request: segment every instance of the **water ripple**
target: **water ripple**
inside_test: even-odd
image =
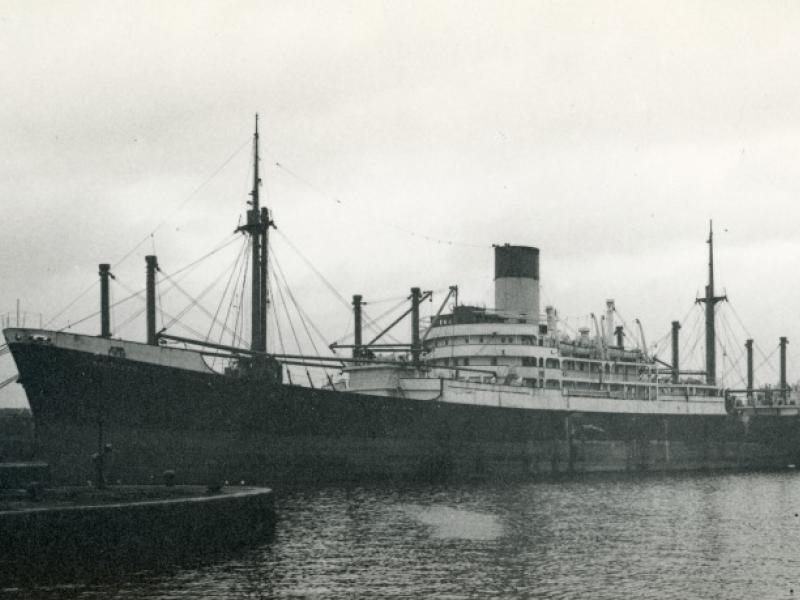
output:
[[[657,477],[614,477],[502,486],[493,484],[448,486],[327,488],[295,491],[278,496],[279,519],[273,541],[223,561],[125,576],[118,581],[35,589],[3,591],[10,597],[154,599],[205,598],[585,598],[609,599],[624,598],[791,598],[800,596],[800,473],[681,475]]]

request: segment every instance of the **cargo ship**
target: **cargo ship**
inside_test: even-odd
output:
[[[109,326],[109,265],[100,265],[101,326],[99,335],[14,327],[3,330],[34,416],[38,454],[59,481],[81,483],[97,475],[97,460],[105,460],[110,479],[146,483],[171,469],[182,482],[203,482],[214,478],[251,483],[289,483],[424,479],[438,481],[479,478],[522,479],[583,472],[785,468],[800,461],[800,414],[795,391],[786,382],[786,339],[782,337],[780,381],[769,390],[753,387],[752,341],[748,339],[748,385],[741,390],[726,389],[716,382],[715,306],[726,298],[715,295],[713,232],[708,235],[708,283],[699,302],[705,307],[705,371],[681,370],[678,321],[672,323],[672,360],[668,363],[648,354],[640,323],[637,343],[626,343],[625,329],[617,323],[614,300],[607,301],[606,312],[589,327],[570,334],[551,305],[541,311],[539,293],[539,249],[529,246],[495,245],[494,308],[459,304],[455,285],[425,328],[420,325],[420,303],[431,294],[414,287],[409,294],[410,344],[380,344],[383,333],[365,343],[362,331],[362,296],[353,296],[353,344],[336,348],[348,356],[324,357],[267,353],[268,253],[272,215],[259,199],[258,126],[255,122],[253,183],[246,222],[237,229],[250,239],[251,340],[248,348],[176,336],[156,328],[156,256],[147,256],[147,342],[113,338]],[[343,377],[324,386],[302,385],[287,379],[287,365],[338,367]]]

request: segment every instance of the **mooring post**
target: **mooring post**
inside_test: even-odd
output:
[[[101,287],[101,337],[106,338],[111,338],[110,325],[109,285],[110,265],[105,263],[99,264],[99,272]]]
[[[155,300],[156,296],[155,285],[155,272],[158,267],[157,261],[157,257],[153,255],[148,255],[145,257],[146,261],[146,323],[147,344],[152,345],[157,345],[156,334],[156,304]]]

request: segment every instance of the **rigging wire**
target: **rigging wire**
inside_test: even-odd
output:
[[[275,286],[278,292],[278,296],[281,301],[282,306],[291,330],[296,346],[298,354],[302,354],[302,352],[299,340],[293,322],[289,313],[287,304],[284,297],[283,292],[279,284],[279,282],[276,277],[275,281],[276,285]]]
[[[273,252],[269,254],[270,263],[274,263],[277,271],[283,281],[284,286],[299,315],[302,324],[314,350],[316,357],[321,355],[308,328],[307,322],[310,323],[315,332],[323,343],[327,340],[297,301],[290,287],[283,271]],[[279,286],[279,282],[276,279],[276,282]]]
[[[222,344],[224,335],[234,306],[238,308],[238,304],[236,304],[237,286],[239,278],[242,277],[242,271],[248,263],[247,257],[250,246],[250,242],[249,238],[245,238],[244,244],[240,256],[241,259],[237,267],[235,267],[231,274],[232,278],[228,281],[233,284],[230,289],[230,298],[227,308],[225,318],[222,322],[225,327],[220,327],[219,336],[216,343]],[[236,335],[238,322],[238,311],[233,321],[234,334],[231,339],[231,345],[235,347],[237,339]],[[219,303],[223,303],[227,293],[226,289]],[[213,322],[211,327],[210,332],[213,330]]]
[[[662,346],[667,340],[670,336],[670,332],[667,333],[660,338],[650,344],[647,349],[648,354],[656,356],[660,350]]]
[[[176,214],[181,210],[221,172],[243,149],[251,143],[252,139],[248,136],[247,140],[240,146],[192,192],[184,198],[178,206],[165,217],[138,243],[112,265],[112,268],[120,265],[128,258],[163,226]]]
[[[237,308],[237,312],[233,319],[234,334],[236,334],[239,317],[239,313],[242,306],[236,303],[236,284],[247,269],[249,265],[249,258],[251,247],[251,243],[250,238],[245,238],[245,241],[242,253],[242,259],[239,264],[238,271],[233,279],[233,284],[231,291],[230,299],[223,323],[227,326],[234,304]],[[234,335],[231,340],[231,345],[236,346],[238,340],[240,344],[244,345],[243,337]],[[220,328],[218,343],[222,344],[225,328]]]
[[[725,312],[721,312],[721,318],[724,326],[731,346],[736,349],[736,361],[733,366],[737,366],[747,355],[743,344],[736,344],[736,336]],[[743,376],[740,371],[739,376],[742,381],[745,381],[746,377],[746,372]]]
[[[224,169],[241,151],[245,147],[250,144],[250,137],[248,136],[247,140],[240,146],[204,181],[192,192],[170,213],[160,222],[144,237],[119,259],[112,264],[112,268],[118,267],[146,242],[148,238],[152,238],[157,230],[161,228],[170,219],[178,212]],[[60,311],[54,316],[47,321],[48,322],[41,327],[46,328],[73,306],[97,285],[98,281],[95,279],[90,285],[81,292]]]
[[[666,333],[660,338],[649,346],[648,351],[654,352],[671,337],[671,326]],[[682,327],[685,327],[685,323],[687,319],[692,315],[693,310],[696,305],[694,302],[689,308],[684,315],[679,321]]]
[[[696,356],[693,351],[697,346],[701,338],[702,309],[696,303],[697,310],[693,311],[683,328],[685,332],[681,337],[681,342],[679,345],[679,355],[685,358],[686,365],[696,365]]]
[[[362,308],[362,316],[366,325],[376,334],[381,332],[384,327],[380,325],[380,321],[400,308],[408,301],[408,297],[403,297],[398,303],[387,309],[377,317],[372,319],[366,310]],[[384,335],[393,342],[400,344],[401,342],[394,336],[387,332]]]
[[[155,288],[158,300],[158,305],[160,313],[162,327],[164,327],[165,320],[164,315],[163,304],[161,296],[161,291],[160,278],[155,277]],[[155,244],[155,239],[153,234],[151,232],[152,251],[153,255],[157,256]],[[157,265],[156,267],[160,272],[160,269]]]
[[[735,369],[742,359],[741,352],[735,353],[738,347],[735,343],[735,337],[730,329],[727,319],[721,311],[718,316],[721,324],[721,336],[718,337],[718,342],[723,352],[723,356],[729,359],[727,366],[723,367],[722,377],[723,381],[732,374],[742,382],[744,379],[741,373]]]
[[[227,296],[232,282],[236,273],[238,270],[239,262],[243,259],[243,254],[246,249],[246,238],[243,238],[242,246],[237,253],[235,259],[234,263],[230,270],[230,274],[222,293],[207,334],[204,340],[208,341],[211,337],[214,328],[217,323],[217,318]],[[227,322],[227,318],[222,327],[223,331]]]
[[[693,334],[694,344],[689,350],[689,355],[692,361],[697,365],[700,370],[705,370],[706,367],[704,355],[700,353],[700,348],[705,346],[705,312],[703,308],[698,305],[697,316],[694,327]]]
[[[242,278],[242,285],[237,306],[237,311],[235,324],[233,341],[235,342],[237,336],[237,332],[239,332],[239,339],[243,339],[244,331],[244,311],[242,310],[244,305],[244,299],[247,282],[247,277],[249,269],[247,268],[250,264],[249,255],[249,251],[248,253],[248,259],[244,263],[244,274]],[[251,248],[251,240],[248,240],[248,250]]]
[[[115,333],[117,320],[116,319],[116,311],[111,309],[115,302],[115,293],[114,286],[110,285],[108,287],[110,304],[109,308],[110,326],[110,331]]]
[[[195,306],[203,312],[208,317],[213,320],[215,316],[199,302],[200,300],[211,291],[217,283],[226,274],[227,269],[224,270],[207,286],[202,291],[197,297],[194,297],[184,289],[167,273],[159,268],[159,270],[174,287],[190,300],[190,304],[185,307],[182,311],[167,324],[162,327],[167,329],[177,322]],[[223,324],[223,328],[230,332]]]
[[[338,291],[311,262],[288,238],[282,231],[283,230],[275,230],[287,244],[298,256],[317,276],[329,290],[339,301],[346,309],[350,313],[351,303],[341,295]]]
[[[730,302],[727,303],[730,308],[733,315],[749,339],[754,339],[754,346],[760,354],[766,363],[766,356],[764,351],[746,327],[732,303]]]
[[[52,323],[61,316],[81,299],[99,283],[96,279],[68,304],[60,311],[46,322],[43,327],[44,328],[48,327]]]
[[[729,345],[734,351],[735,360],[729,369],[729,371],[737,368],[746,354],[743,346],[736,343],[736,336],[728,319],[725,311],[720,311],[720,318],[723,325],[723,333],[728,340]],[[746,386],[746,373],[744,374],[740,371],[736,370],[736,374],[741,382]]]
[[[286,347],[283,338],[282,330],[281,330],[276,308],[272,308],[274,309],[268,313],[272,316],[275,327],[276,332],[277,330],[279,348],[281,353],[286,353]],[[268,286],[270,297],[272,297],[273,291],[277,284],[277,282],[273,285],[272,281],[275,277],[275,273],[270,271],[271,279],[268,277]]]
[[[405,302],[408,298],[407,293],[402,295],[396,296],[374,300],[370,299],[368,303],[369,305],[374,306],[391,302],[399,302],[397,301]],[[437,293],[443,291],[441,290],[437,290]],[[364,304],[368,304],[365,301]]]
[[[168,286],[159,297],[167,295],[173,288],[177,286],[177,281],[189,275],[195,266],[200,264],[201,261],[228,246],[230,241],[219,246],[199,259],[191,263],[180,269],[176,273],[180,273],[181,277],[173,277]],[[121,301],[111,305],[112,308],[134,297],[140,297],[146,290],[146,288],[135,290],[128,286],[117,277],[115,277],[114,281],[131,294]],[[137,318],[146,310],[142,309],[124,321],[120,326],[120,330]],[[196,330],[182,323],[179,323],[184,329],[202,337]],[[98,315],[99,310],[88,317],[70,325],[66,328],[69,328],[88,319]],[[162,305],[162,326],[163,324],[163,317],[173,318],[170,314],[163,311]],[[158,278],[156,284],[158,287]],[[160,272],[164,272],[159,269]]]
[[[322,281],[325,286],[339,301],[346,309],[349,316],[351,309],[351,303],[346,300],[339,292],[316,268],[311,262],[288,238],[281,230],[277,230],[279,235],[298,256],[317,276]],[[371,319],[365,310],[362,310],[362,315],[367,326],[373,328],[374,331],[379,332],[381,328],[375,323],[381,318]],[[392,335],[386,335],[396,343],[400,343]],[[398,306],[402,304],[407,299],[404,295],[403,299]],[[386,312],[392,312],[396,307]]]
[[[140,297],[145,290],[141,290],[135,291],[117,278],[115,280],[120,286],[130,292],[130,295],[124,300],[128,300],[135,297]],[[133,314],[120,325],[119,330],[120,331],[146,311],[146,306]],[[176,321],[176,323],[188,331],[195,335],[202,336],[199,332],[186,324]],[[164,292],[165,297],[174,287],[174,282],[170,282],[172,284]],[[174,317],[169,313],[163,310],[163,314],[170,319],[174,319]],[[89,318],[99,315],[99,311],[88,317]],[[121,304],[122,302],[117,303]]]
[[[359,213],[365,216],[370,220],[381,225],[395,229],[401,232],[414,237],[442,245],[469,247],[478,248],[487,248],[490,244],[476,244],[445,239],[423,234],[373,216],[368,213],[360,210]],[[339,198],[326,192],[315,184],[301,176],[278,161],[274,161],[274,165],[322,197],[330,201],[339,206],[345,206],[349,203],[344,202]]]
[[[774,367],[768,362],[772,357],[778,350],[780,346],[776,346],[770,354],[764,358],[764,360],[756,367],[755,367],[754,371],[758,371],[765,364],[771,367],[772,371],[777,375],[777,372]]]
[[[102,313],[98,310],[72,323],[69,323],[64,327],[56,331],[60,332],[64,331],[91,319],[96,317]],[[140,296],[145,290],[140,290],[132,293],[130,295],[121,299],[113,304],[111,304],[109,308],[111,309],[121,305],[135,297]]]
[[[230,236],[226,235],[225,241],[207,253],[176,271],[173,276],[190,271],[204,260],[220,251],[238,239],[227,240]],[[68,305],[46,323],[45,327],[51,323],[65,312],[81,298],[100,282],[96,280],[85,290]],[[96,311],[74,322],[68,322],[67,325],[56,330],[60,332],[69,329],[99,315],[101,311]],[[111,309],[130,299],[132,295],[109,306]],[[145,292],[145,287],[134,293],[139,296]],[[132,292],[131,288],[126,288],[128,292]],[[116,277],[114,280],[122,285]],[[165,290],[163,295],[167,295]]]
[[[696,362],[696,358],[695,351],[702,337],[703,336],[697,335],[696,334],[695,339],[695,340],[690,349],[688,354],[691,360]]]
[[[684,333],[681,337],[681,343],[679,347],[680,356],[686,356],[688,347],[695,338],[697,324],[699,320],[700,311],[692,311],[688,319],[684,319],[682,326]]]
[[[117,332],[124,330],[126,326],[133,322],[135,320],[139,318],[145,311],[147,307],[142,307],[123,321],[119,326]]]
[[[235,233],[233,234],[227,234],[220,243],[210,251],[172,273],[173,277],[183,273],[183,272],[193,268],[201,262],[231,245],[239,239],[239,235]]]

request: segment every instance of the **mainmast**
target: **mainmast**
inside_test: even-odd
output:
[[[253,138],[253,187],[250,193],[251,199],[248,203],[251,207],[247,212],[247,224],[238,228],[239,231],[245,231],[250,235],[252,255],[251,260],[252,267],[251,296],[251,350],[258,352],[266,352],[268,295],[267,291],[268,273],[268,228],[274,224],[266,207],[261,207],[259,191],[261,184],[261,179],[259,173],[259,146],[258,113],[255,117],[255,130]]]
[[[707,241],[709,245],[709,260],[708,283],[706,287],[706,293],[705,297],[696,299],[696,303],[705,303],[706,353],[706,381],[708,385],[716,385],[716,368],[715,337],[715,304],[728,298],[724,295],[715,297],[714,281],[713,240],[713,222],[710,220],[709,229],[709,237]]]

